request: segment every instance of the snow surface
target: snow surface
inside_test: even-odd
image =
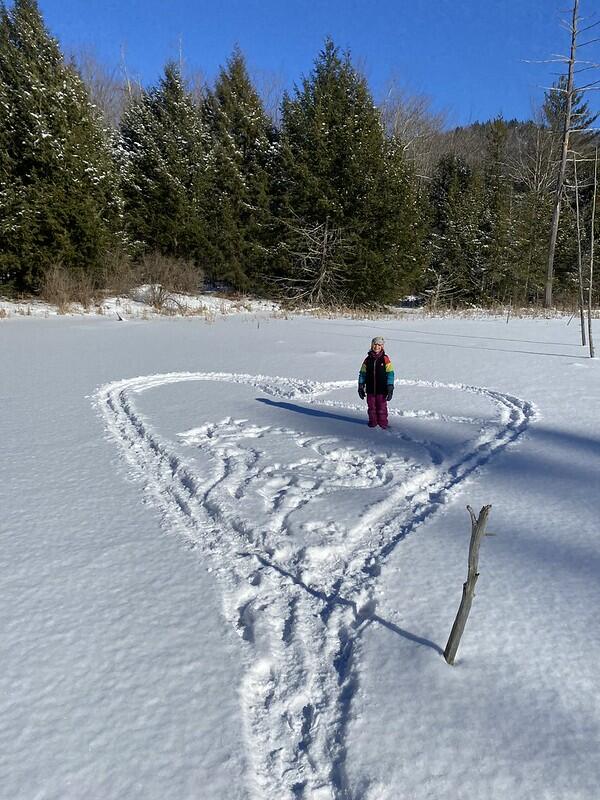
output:
[[[118,321],[115,315],[37,319],[14,315],[0,321],[2,479],[1,483],[0,796],[10,798],[189,800],[199,798],[432,799],[442,798],[596,799],[600,782],[600,704],[598,690],[600,571],[600,482],[599,363],[588,359],[567,319],[408,319],[371,321],[301,317],[287,320],[238,314],[209,323],[197,318]],[[383,334],[398,376],[388,431],[370,430],[355,390],[357,370],[373,334]],[[454,668],[441,656],[460,600],[470,534],[469,503],[476,511],[487,502],[493,506],[481,552],[478,590]]]
[[[276,314],[281,310],[278,305],[270,301],[247,297],[236,299],[213,293],[197,295],[165,293],[161,309],[152,307],[152,286],[144,285],[136,288],[127,297],[114,296],[94,301],[87,309],[78,303],[70,303],[66,309],[60,310],[54,305],[35,299],[16,301],[0,298],[0,319],[16,316],[37,317],[47,318],[57,316],[106,316],[125,321],[132,319],[145,319],[169,316],[192,316],[201,317],[210,322],[221,316],[235,314]]]

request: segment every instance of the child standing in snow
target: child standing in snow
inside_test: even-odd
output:
[[[388,417],[387,402],[392,399],[394,388],[394,369],[391,361],[384,351],[384,338],[379,336],[372,339],[371,348],[361,366],[358,381],[358,394],[361,399],[367,397],[368,411],[368,423],[369,427],[379,426],[385,430],[388,426]]]

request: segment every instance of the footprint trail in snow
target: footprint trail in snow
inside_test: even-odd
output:
[[[345,728],[356,681],[354,662],[360,633],[374,618],[373,590],[380,567],[397,543],[446,502],[454,487],[525,430],[535,411],[529,402],[481,387],[402,380],[396,386],[423,396],[473,396],[490,409],[482,417],[420,409],[412,412],[390,408],[393,430],[365,438],[335,435],[325,423],[320,433],[301,431],[302,425],[280,426],[227,417],[178,434],[178,443],[165,441],[135,406],[136,395],[171,384],[205,381],[248,385],[281,402],[267,401],[273,405],[322,415],[324,423],[334,418],[361,420],[365,407],[326,398],[334,392],[354,387],[355,381],[327,383],[226,373],[171,373],[139,377],[100,387],[95,397],[109,430],[169,528],[179,529],[209,555],[222,589],[225,616],[247,643],[245,676],[239,690],[247,752],[249,793],[253,797],[340,799],[348,795],[344,767]],[[459,443],[450,448],[421,433],[429,426],[465,428]]]

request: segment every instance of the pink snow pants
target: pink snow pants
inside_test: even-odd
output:
[[[367,394],[367,398],[369,426],[374,427],[378,425],[384,429],[388,427],[388,414],[387,403],[385,395],[381,395]]]

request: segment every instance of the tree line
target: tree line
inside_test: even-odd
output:
[[[560,77],[554,91],[548,91],[537,118],[524,122],[496,119],[447,132],[425,103],[395,90],[377,107],[364,76],[329,38],[306,77],[281,99],[276,115],[268,114],[239,49],[235,49],[211,86],[189,84],[178,63],[168,62],[158,83],[148,88],[120,82],[118,104],[114,90],[103,95],[82,66],[65,59],[58,42],[49,34],[35,0],[16,0],[10,8],[0,4],[0,290],[6,294],[39,292],[49,271],[58,268],[71,275],[84,276],[98,289],[116,284],[122,271],[139,269],[160,257],[186,266],[199,287],[206,281],[239,291],[313,304],[382,306],[414,293],[435,304],[537,303],[542,298],[564,106]],[[555,255],[556,297],[567,301],[577,294],[578,241],[568,182]],[[578,201],[583,229],[590,231],[593,194],[591,158],[598,136],[582,131],[572,145],[581,155]],[[586,131],[595,121],[582,95],[575,95],[574,110]]]

